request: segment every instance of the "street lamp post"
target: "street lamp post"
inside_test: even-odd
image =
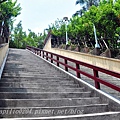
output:
[[[68,38],[67,31],[67,27],[68,17],[64,17],[63,20],[65,20],[65,24],[66,34],[66,45],[68,45]]]
[[[93,23],[94,33],[95,39],[96,45],[95,43],[95,48],[100,48],[99,44],[98,43],[96,31],[95,25]]]

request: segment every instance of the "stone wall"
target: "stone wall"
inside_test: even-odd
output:
[[[44,48],[44,50],[55,53],[61,55],[71,58],[84,62],[100,67],[110,70],[120,73],[120,61],[119,59],[107,58],[102,56],[98,56],[85,53],[78,52],[67,50],[56,48],[51,48],[51,40],[50,37],[46,44]]]

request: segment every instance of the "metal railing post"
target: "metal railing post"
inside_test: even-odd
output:
[[[51,52],[51,63],[53,63],[52,57],[53,59],[53,54]]]
[[[95,87],[98,89],[100,89],[100,83],[97,81],[95,81]],[[99,77],[98,72],[97,70],[93,70],[94,74],[94,77]]]
[[[41,55],[41,49],[39,55],[40,57]]]
[[[46,52],[46,60],[48,60],[48,52]]]
[[[67,61],[68,60],[64,59],[65,65],[67,65]],[[68,67],[65,66],[65,71],[68,71]]]
[[[57,55],[57,61],[59,61],[59,57]],[[57,66],[59,67],[59,62],[57,62]]]
[[[43,59],[44,57],[44,50],[43,52]]]
[[[77,78],[81,78],[80,73],[76,71]],[[79,64],[77,62],[76,64],[76,69],[79,70],[80,68]]]
[[[39,54],[37,49],[37,56]]]

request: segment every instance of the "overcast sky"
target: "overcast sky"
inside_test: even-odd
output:
[[[21,15],[19,15],[16,19],[15,26],[21,19],[24,31],[27,31],[29,29],[37,33],[39,32],[43,32],[44,29],[49,27],[47,26],[50,25],[52,22],[53,24],[56,19],[57,21],[57,18],[61,19],[66,16],[70,18],[76,11],[80,9],[80,6],[78,5],[76,6],[75,4],[76,0],[18,0],[18,3],[20,3],[22,8]]]

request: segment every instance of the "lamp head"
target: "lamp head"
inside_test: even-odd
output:
[[[68,21],[68,17],[64,17],[63,20]]]

